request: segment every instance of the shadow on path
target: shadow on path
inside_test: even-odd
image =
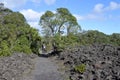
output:
[[[53,56],[59,55],[61,51],[52,51],[48,53],[43,53],[38,55],[39,57],[43,57],[47,58]]]

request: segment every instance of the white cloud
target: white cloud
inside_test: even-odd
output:
[[[39,28],[38,26],[40,25],[38,25],[40,18],[40,16],[45,12],[37,12],[31,9],[27,9],[29,10],[21,10],[20,12],[24,15],[28,22],[32,27]]]
[[[19,7],[25,5],[25,2],[26,4],[27,0],[19,0],[21,1],[17,0],[1,0],[2,4],[3,2],[5,6],[9,8],[14,8]]]
[[[31,9],[27,9],[29,10],[21,10],[20,12],[25,16],[27,20],[32,21],[39,19],[40,19],[40,17],[43,13],[44,12],[40,12],[40,13],[35,11]]]
[[[37,21],[33,21],[29,22],[29,24],[30,26],[40,30],[40,26],[39,26]]]
[[[47,5],[51,5],[55,3],[57,1],[55,0],[44,0]]]
[[[11,9],[12,9],[24,6],[25,5],[29,2],[31,2],[37,4],[38,4],[43,1],[48,5],[51,5],[55,3],[57,1],[55,0],[0,0],[0,2],[4,3],[5,7],[7,7]]]
[[[30,0],[34,3],[38,3],[37,4],[41,2],[41,0]]]
[[[85,18],[91,20],[96,20],[100,18],[96,15],[94,14],[93,14],[89,14],[85,16]]]
[[[104,8],[104,5],[102,4],[96,4],[94,8],[94,12],[99,13],[103,12]]]
[[[102,5],[101,3],[95,5],[93,11],[97,13],[101,13],[106,11],[117,10],[115,9],[120,9],[120,3],[114,2],[110,2],[108,6],[105,7],[103,3]]]
[[[120,3],[112,2],[111,1],[108,7],[106,7],[106,10],[113,10],[120,9]]]
[[[118,19],[114,17],[114,18],[113,17],[113,15],[106,15],[105,11],[106,12],[108,12],[114,10],[120,9],[120,3],[114,2],[110,2],[108,6],[104,6],[106,5],[100,3],[95,5],[92,11],[94,12],[90,13],[89,13],[85,15],[79,15],[75,14],[74,16],[78,19],[76,20],[97,20],[102,21],[110,19],[112,19]]]
[[[84,15],[82,16],[83,15],[74,14],[74,15],[77,19],[78,21],[85,20],[97,20],[101,21],[106,19],[102,16],[104,15],[96,14],[91,13],[91,14]]]
[[[115,22],[115,20],[119,21],[120,19],[120,15],[114,15],[114,16],[110,14],[107,16],[107,20],[114,20]]]

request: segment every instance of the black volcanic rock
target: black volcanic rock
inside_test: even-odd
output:
[[[0,60],[0,80],[22,80],[23,75],[27,74],[31,71],[29,70],[32,70],[34,64],[32,60],[33,59],[36,57],[34,54],[29,55],[22,53],[16,53],[8,57],[1,57]]]
[[[65,66],[67,67],[66,72],[69,76],[70,80],[120,80],[120,47],[112,46],[114,45],[104,44],[92,44],[94,45],[86,46],[82,46],[69,49],[67,49],[60,54],[60,56],[58,56],[59,60],[62,60],[63,61]],[[86,68],[85,72],[81,73],[75,70],[75,66],[80,65],[80,64],[84,64],[86,65],[85,69]]]

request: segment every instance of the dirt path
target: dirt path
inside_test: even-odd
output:
[[[25,80],[64,80],[62,75],[58,70],[58,66],[54,63],[56,62],[52,62],[49,58],[41,57],[39,57],[35,59],[35,63],[34,70],[31,71],[31,74],[27,75],[28,76],[23,79]]]

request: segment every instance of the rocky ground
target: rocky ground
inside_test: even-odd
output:
[[[40,55],[42,56],[38,56],[34,54],[32,54],[28,55],[23,53],[16,53],[8,57],[1,57],[0,60],[0,80],[64,80],[63,73],[58,70],[59,68],[55,62],[52,62],[50,58],[49,59],[47,54]]]
[[[34,66],[34,58],[37,57],[37,56],[33,54],[29,55],[21,53],[16,53],[11,56],[7,57],[1,57],[0,60],[0,80],[24,80],[22,79],[23,77],[22,76],[30,73],[30,71],[34,68],[33,64]]]
[[[92,44],[94,45],[86,46],[82,46],[73,48],[69,48],[64,51],[61,53],[60,54],[56,59],[60,61],[63,61],[63,64],[66,68],[65,72],[68,76],[69,75],[70,80],[120,80],[120,47],[116,47],[111,45],[101,44]],[[85,70],[83,72],[76,70],[76,66],[80,65],[83,64],[85,65]]]
[[[92,44],[94,45],[86,46],[78,46],[73,48],[71,47],[68,48],[56,55],[53,55],[54,53],[46,55],[44,55],[44,54],[40,56],[39,57],[34,54],[27,55],[22,53],[16,53],[11,56],[7,57],[1,57],[0,60],[0,80],[120,80],[120,46],[117,47],[115,46],[103,44]],[[76,66],[80,66],[78,65],[85,65],[84,68],[86,68],[82,71],[77,70],[76,67]],[[66,77],[67,76],[69,77]],[[65,79],[66,78],[68,79]]]

